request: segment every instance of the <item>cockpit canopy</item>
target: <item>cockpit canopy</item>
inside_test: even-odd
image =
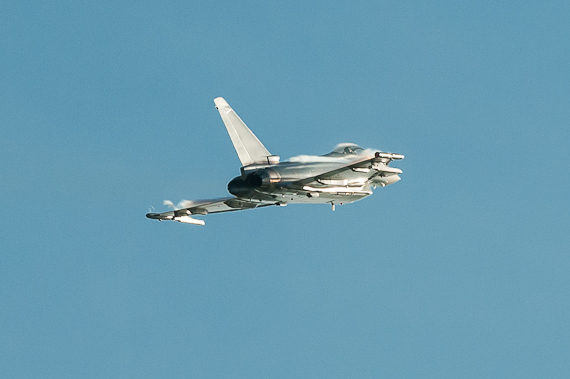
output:
[[[327,154],[326,154],[322,156],[333,157],[340,157],[356,155],[360,154],[365,150],[359,146],[355,144],[349,143],[343,143],[338,145],[337,145],[333,151]]]

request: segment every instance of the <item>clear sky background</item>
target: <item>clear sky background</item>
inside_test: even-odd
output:
[[[26,2],[0,1],[0,243],[0,377],[332,377],[393,378],[570,377],[570,6],[568,1],[387,2],[371,1],[247,1],[87,2],[65,1]],[[206,227],[147,220],[144,216],[150,206],[166,211],[162,201],[226,196],[226,183],[239,173],[239,161],[212,100],[222,95],[273,154],[286,158],[301,154],[325,154],[342,141],[404,154],[407,158],[393,165],[404,170],[401,181],[360,202],[339,207],[294,205],[205,217]]]

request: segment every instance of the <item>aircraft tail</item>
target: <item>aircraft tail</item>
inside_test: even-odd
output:
[[[214,99],[215,105],[218,110],[228,132],[235,149],[243,167],[254,163],[266,163],[271,155],[265,147],[235,112],[222,97]]]

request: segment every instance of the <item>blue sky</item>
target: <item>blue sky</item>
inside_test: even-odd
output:
[[[228,2],[42,2],[3,1],[0,5],[0,192],[4,216],[0,222],[0,377],[397,377],[401,378],[562,377],[570,376],[570,239],[569,234],[570,6],[565,1],[441,2]],[[402,181],[360,202],[330,210],[327,206],[293,206],[207,216],[205,228],[145,219],[149,206],[162,210],[162,201],[226,196],[226,183],[239,173],[239,161],[212,101],[222,95],[271,151],[284,158],[301,154],[324,154],[342,141],[404,154],[406,158],[395,165],[403,170]]]

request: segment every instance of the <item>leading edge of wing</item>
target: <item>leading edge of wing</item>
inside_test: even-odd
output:
[[[267,206],[276,204],[272,202],[251,201],[233,197],[221,198],[204,200],[196,200],[192,201],[184,200],[180,203],[181,208],[174,210],[161,213],[149,213],[145,216],[150,219],[156,219],[160,221],[174,221],[191,224],[202,225],[206,224],[203,220],[195,219],[190,216],[197,215],[206,215],[212,213],[217,213],[251,209]]]

